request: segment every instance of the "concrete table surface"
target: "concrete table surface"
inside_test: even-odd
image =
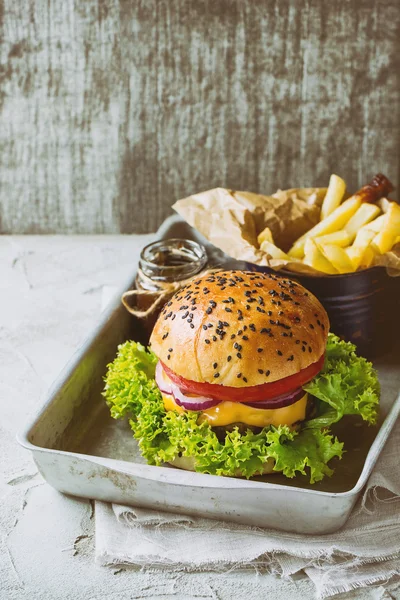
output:
[[[14,434],[20,430],[30,413],[38,406],[52,381],[95,324],[101,311],[101,299],[105,286],[121,286],[137,262],[139,249],[151,239],[149,235],[137,236],[74,236],[70,237],[38,236],[0,236],[0,588],[0,600],[120,600],[142,598],[156,598],[160,600],[187,600],[199,598],[207,600],[271,599],[294,600],[315,598],[313,585],[303,575],[284,580],[268,574],[258,574],[253,570],[224,573],[173,573],[125,568],[102,568],[94,564],[94,524],[92,503],[63,496],[46,484],[38,473],[29,453],[17,445]],[[361,599],[400,598],[400,592],[391,587],[378,586],[335,597]]]

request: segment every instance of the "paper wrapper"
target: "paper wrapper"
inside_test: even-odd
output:
[[[279,190],[271,196],[266,196],[249,192],[234,191],[222,188],[216,188],[211,190],[192,195],[175,203],[173,207],[189,224],[197,230],[211,243],[232,258],[279,270],[284,270],[316,276],[330,277],[301,262],[269,258],[258,246],[257,236],[266,226],[271,230],[275,244],[286,252],[298,238],[320,221],[320,206],[328,188],[296,188],[285,190]],[[390,276],[400,276],[400,243],[388,253],[375,258],[373,266],[385,266]]]

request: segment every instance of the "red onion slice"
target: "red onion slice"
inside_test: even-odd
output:
[[[178,405],[188,410],[197,411],[203,411],[218,405],[221,401],[209,398],[202,396],[188,396],[183,393],[177,386],[173,385],[173,395],[175,400]]]
[[[166,375],[164,370],[160,361],[158,361],[155,371],[155,380],[157,385],[161,392],[171,395],[172,391],[173,384]]]
[[[214,399],[204,396],[192,395],[188,395],[181,391],[180,388],[169,379],[164,370],[160,361],[156,364],[155,377],[157,385],[162,393],[173,396],[176,404],[188,410],[197,411],[203,411],[218,405],[223,401]],[[270,399],[256,402],[240,402],[245,406],[260,409],[268,410],[281,408],[293,404],[302,398],[306,392],[301,388],[297,388],[296,390]],[[243,388],[243,395],[245,399],[245,388]]]
[[[284,407],[289,406],[300,400],[306,393],[301,387],[291,392],[267,400],[255,402],[248,402],[250,403],[242,402],[246,406],[262,409],[275,409]],[[245,387],[244,392],[245,394]]]
[[[155,378],[157,385],[162,393],[173,396],[176,403],[186,409],[194,411],[202,411],[217,405],[221,402],[207,397],[192,395],[194,396],[186,395],[167,377],[160,361],[156,364],[155,374]]]

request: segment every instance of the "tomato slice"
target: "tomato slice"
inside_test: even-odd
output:
[[[323,367],[325,355],[323,354],[320,359],[306,368],[295,374],[276,381],[255,386],[243,387],[239,388],[201,382],[197,382],[183,378],[175,373],[162,362],[163,368],[168,376],[184,393],[197,395],[222,401],[241,402],[251,402],[264,401],[286,393],[300,387],[311,380]]]

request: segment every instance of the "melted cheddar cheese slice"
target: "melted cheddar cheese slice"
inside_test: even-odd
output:
[[[252,426],[259,427],[285,425],[291,426],[298,421],[305,419],[307,400],[307,392],[303,397],[292,405],[275,409],[260,409],[247,406],[237,402],[224,401],[212,408],[201,412],[200,422],[206,420],[212,426],[225,426],[234,423],[243,423]],[[162,394],[165,410],[172,410],[182,413],[187,412],[184,408],[177,405],[172,395]]]

